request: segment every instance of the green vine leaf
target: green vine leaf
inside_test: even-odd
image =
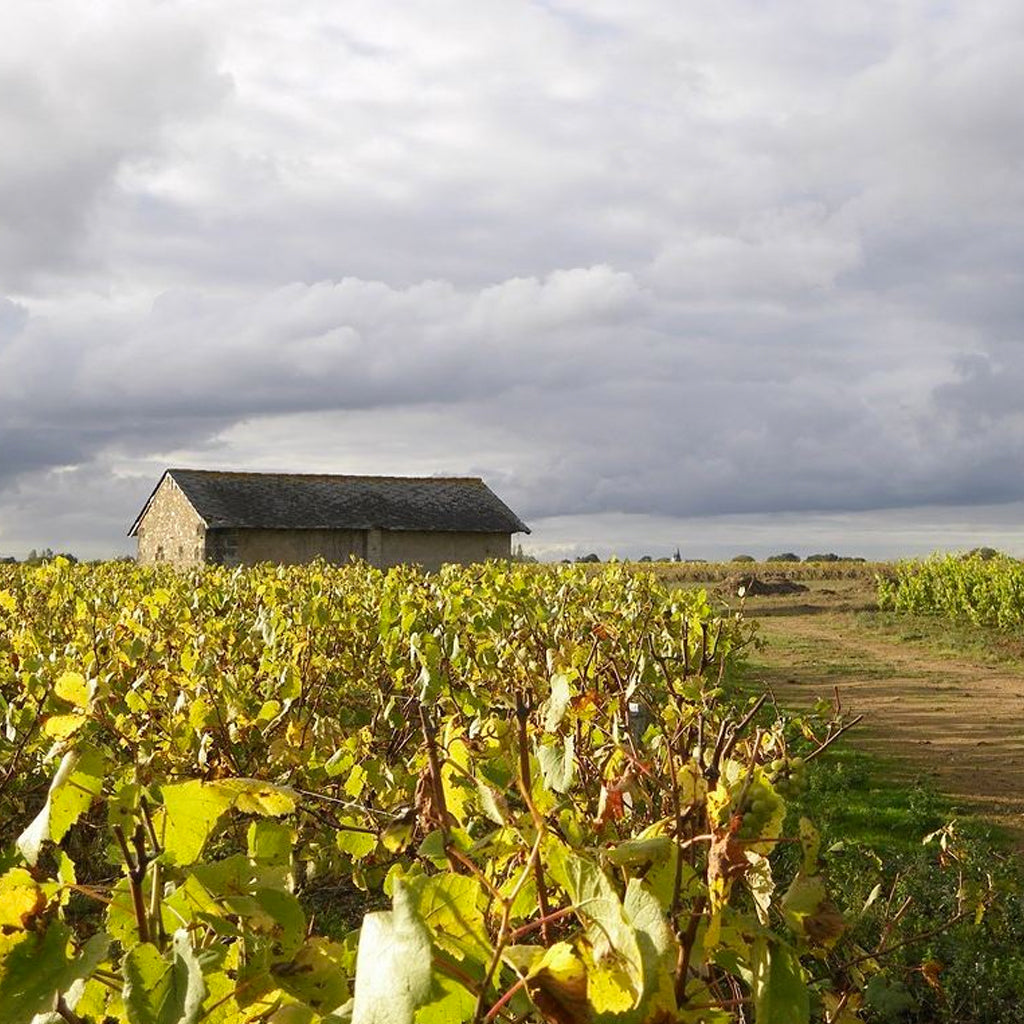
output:
[[[467,956],[484,964],[490,959],[491,951],[482,910],[483,896],[480,882],[473,877],[449,874],[408,879],[406,884],[415,901],[417,913],[431,933],[434,942],[441,948],[460,960]]]
[[[191,780],[186,782],[163,786],[161,791],[164,803],[165,821],[162,838],[165,860],[172,864],[186,865],[198,860],[217,820],[232,804],[233,796],[215,783],[206,783],[199,780]]]
[[[292,995],[303,1002],[318,1014],[332,1013],[341,1009],[351,996],[349,980],[353,965],[352,951],[345,945],[320,937],[313,937],[306,940],[286,969],[275,974],[275,980]]]
[[[255,779],[235,778],[209,782],[194,780],[162,786],[165,818],[163,834],[164,857],[169,863],[181,865],[193,863],[198,860],[218,820],[228,809],[235,807],[242,812],[268,816],[282,816],[295,810],[295,794],[287,788]]]
[[[537,746],[536,752],[545,786],[550,790],[562,794],[568,793],[572,785],[574,770],[574,737],[570,734],[562,740],[548,738]]]
[[[430,933],[413,907],[413,898],[407,886],[399,879],[395,885],[392,910],[367,914],[364,919],[358,948],[352,1024],[414,1024],[416,1009],[430,1000],[432,974]]]
[[[768,937],[760,936],[752,946],[752,985],[755,1008],[755,1021],[759,1024],[807,1024],[810,1014],[809,995],[804,976],[798,957],[794,952]]]
[[[583,923],[595,966],[604,971],[591,979],[599,988],[605,1009],[616,1013],[639,1006],[646,987],[644,961],[636,932],[614,887],[600,866],[573,852],[566,852],[552,859],[552,872],[570,896],[579,917]],[[656,907],[657,901],[650,897]]]
[[[547,732],[555,732],[560,725],[567,711],[571,701],[571,689],[568,676],[563,673],[556,672],[551,677],[550,684],[551,688],[545,711],[544,727]]]
[[[7,936],[0,934],[0,1013],[5,1024],[29,1024],[35,1016],[51,1009],[58,994],[64,993],[77,981],[89,977],[106,955],[110,937],[101,932],[86,942],[79,956],[71,958],[67,955],[72,933],[65,923],[58,921],[52,923],[42,935],[35,933],[18,933]]]
[[[197,1024],[200,1018],[204,999],[207,991],[200,964],[192,948],[187,930],[181,929],[174,933],[169,959],[150,943],[139,944],[131,949],[125,957],[123,972],[125,982],[123,998],[129,1024]]]
[[[18,838],[17,847],[27,862],[33,866],[37,863],[42,844],[46,841],[60,842],[68,830],[101,792],[105,770],[105,759],[102,753],[89,745],[84,744],[66,753],[51,784],[45,803],[37,816]]]

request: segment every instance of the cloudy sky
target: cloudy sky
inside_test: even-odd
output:
[[[166,465],[332,472],[480,474],[535,530],[524,546],[546,557],[588,551],[713,557],[787,550],[889,555],[992,542],[1024,555],[1024,9],[1018,0],[679,3],[675,0],[217,0],[12,0],[0,36],[0,555],[48,546],[97,557],[131,549],[123,534]]]

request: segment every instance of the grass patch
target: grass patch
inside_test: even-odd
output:
[[[854,616],[859,628],[896,643],[910,643],[925,647],[937,655],[955,655],[965,657],[992,666],[1003,666],[1024,670],[1024,638],[990,627],[941,617],[884,611],[863,611]]]
[[[886,971],[872,986],[860,1016],[868,1024],[1017,1024],[1024,1020],[1020,999],[1024,983],[1024,870],[1008,833],[979,818],[961,815],[955,802],[936,791],[926,777],[907,777],[905,764],[852,746],[844,738],[809,765],[807,790],[798,800],[790,800],[785,835],[796,836],[800,817],[808,817],[819,830],[829,891],[841,910],[857,944],[866,951],[877,950],[884,934],[888,951],[879,958]],[[759,690],[766,676],[827,680],[830,674],[813,664],[813,652],[798,660],[773,643],[770,666],[754,652],[741,673],[741,687],[749,697]],[[774,869],[777,884],[786,886],[798,866],[799,849],[790,845],[779,850]],[[990,879],[999,894],[975,924],[972,901],[988,889]],[[936,838],[925,844],[925,837],[954,822],[950,851],[944,855]],[[794,727],[790,749],[806,755],[800,730]],[[923,964],[930,971],[939,963],[936,988],[926,980]],[[947,928],[948,922],[967,907],[970,915]],[[905,903],[896,925],[888,924]],[[770,724],[767,708],[762,725]]]
[[[862,1017],[873,1024],[1020,1024],[1020,995],[1024,988],[1024,869],[1011,850],[1007,834],[977,818],[956,823],[950,855],[942,855],[937,839],[925,844],[925,837],[958,818],[955,806],[923,781],[897,781],[895,764],[840,744],[810,765],[807,790],[799,800],[790,802],[786,833],[795,834],[800,816],[809,817],[820,831],[829,887],[857,941],[866,950],[876,950],[896,909],[907,905],[885,941],[891,952],[880,957],[886,973],[870,986]],[[947,923],[985,888],[991,878],[999,893],[978,924],[971,917],[946,928]],[[791,848],[780,857],[775,876],[783,883],[795,868],[796,850]],[[940,963],[937,988],[925,981],[922,964]]]
[[[917,852],[924,837],[958,816],[958,809],[952,801],[936,792],[924,778],[907,780],[900,777],[898,767],[887,760],[840,743],[828,751],[814,763],[807,790],[794,809],[795,815],[805,814],[815,822],[827,845],[841,839],[849,844],[865,844],[882,858],[902,858]],[[983,829],[986,839],[998,850],[1008,852],[1012,846],[1010,835],[992,825]]]
[[[852,679],[883,680],[906,674],[906,669],[886,660],[860,650],[838,651],[824,640],[792,637],[785,634],[767,636],[768,645],[765,650],[752,652],[746,659],[747,674],[771,685],[797,683],[808,688],[818,683],[821,696],[830,696],[834,687]]]

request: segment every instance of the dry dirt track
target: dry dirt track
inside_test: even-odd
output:
[[[851,733],[852,742],[891,758],[908,777],[926,775],[936,788],[965,807],[991,818],[1024,839],[1024,663],[1013,661],[992,665],[963,654],[943,654],[935,635],[919,636],[879,631],[872,622],[870,589],[860,587],[834,593],[827,589],[790,597],[765,598],[752,601],[747,614],[758,621],[768,646],[752,658],[751,677],[771,685],[781,704],[797,707],[831,695],[837,685],[846,712],[865,714],[864,722]]]

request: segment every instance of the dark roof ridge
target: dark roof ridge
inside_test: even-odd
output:
[[[172,476],[176,473],[199,473],[215,476],[278,477],[318,479],[336,479],[426,482],[436,481],[451,482],[484,483],[481,476],[436,475],[415,476],[392,474],[342,474],[320,473],[300,473],[284,471],[211,470],[182,467],[166,469],[165,474]]]

